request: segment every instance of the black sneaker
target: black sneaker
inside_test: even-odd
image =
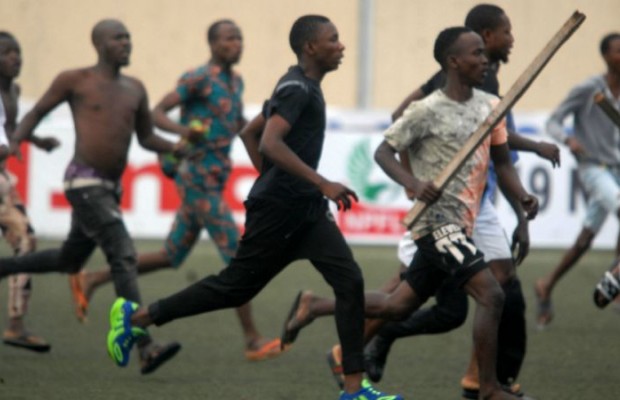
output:
[[[381,335],[377,335],[369,341],[365,348],[364,355],[364,365],[368,378],[374,383],[381,381],[384,371],[385,366],[392,342],[385,339]]]

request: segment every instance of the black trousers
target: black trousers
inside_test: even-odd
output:
[[[240,241],[237,253],[229,265],[218,274],[209,276],[170,297],[157,301],[149,306],[149,314],[156,325],[161,325],[175,319],[226,308],[237,307],[246,303],[261,291],[263,287],[289,264],[295,260],[308,259],[333,289],[336,298],[335,315],[337,329],[343,352],[343,369],[346,374],[363,371],[364,286],[361,270],[353,258],[352,253],[328,209],[326,199],[315,199],[287,205],[265,199],[249,199],[245,204],[247,209],[245,232]]]
[[[463,290],[449,282],[439,288],[436,294],[436,304],[430,307],[421,309],[410,315],[406,320],[395,322],[390,322],[383,326],[379,332],[381,339],[389,345],[398,338],[423,334],[434,334],[447,332],[457,328],[465,322],[468,310],[468,296]],[[500,383],[507,384],[516,379],[519,373],[526,354],[526,341],[525,302],[520,282],[516,277],[502,286],[505,294],[504,306],[498,329],[497,376]]]

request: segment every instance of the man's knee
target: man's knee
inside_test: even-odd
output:
[[[72,274],[78,273],[83,267],[85,263],[85,260],[79,257],[75,257],[67,254],[63,252],[59,256],[59,263],[62,269],[65,273]]]
[[[90,254],[84,253],[79,250],[63,246],[61,249],[59,249],[55,255],[58,263],[63,272],[70,274],[76,273],[80,271],[84,265]],[[42,254],[48,250],[44,250],[39,252],[37,252]],[[49,257],[53,257],[52,253]]]
[[[407,320],[423,303],[418,295],[414,293],[414,296],[410,298],[406,298],[396,295],[394,292],[386,295],[381,303],[382,310],[380,310],[379,314],[384,316],[384,318],[394,320]]]
[[[348,260],[337,265],[338,271],[339,271],[338,276],[334,275],[330,278],[330,282],[335,286],[342,287],[338,290],[345,291],[359,291],[363,292],[364,288],[364,281],[362,272],[358,264],[352,260]]]
[[[111,258],[107,258],[112,272],[133,272],[137,270],[137,254],[133,251],[126,251]]]
[[[495,282],[495,284],[491,284],[486,286],[484,290],[481,291],[476,300],[479,305],[487,307],[501,312],[504,306],[505,299],[505,295],[500,285]]]
[[[98,241],[101,249],[105,255],[108,263],[113,269],[115,265],[132,266],[135,268],[137,261],[137,256],[133,241],[129,235],[122,220],[118,220],[101,230]]]
[[[489,267],[494,275],[496,280],[502,285],[514,279],[516,275],[515,265],[512,259],[497,259],[489,261]]]
[[[356,297],[362,297],[364,290],[364,280],[361,272],[358,267],[357,269],[352,269],[350,273],[348,274],[347,279],[343,279],[339,284],[340,289],[339,291],[340,293],[349,294]]]
[[[388,298],[387,298],[383,305],[383,309],[378,313],[383,316],[387,319],[398,321],[402,321],[407,319],[411,315],[413,311],[411,305],[401,303],[393,302]]]
[[[483,307],[490,308],[501,311],[502,310],[505,296],[501,286],[494,277],[492,273],[489,269],[483,269],[468,279],[463,288],[471,296],[472,296],[478,305]]]

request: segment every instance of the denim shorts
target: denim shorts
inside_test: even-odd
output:
[[[596,233],[601,227],[607,214],[612,213],[615,215],[620,207],[620,168],[611,168],[600,165],[592,164],[581,164],[578,169],[579,177],[583,187],[588,195],[589,200],[586,218],[583,225]]]

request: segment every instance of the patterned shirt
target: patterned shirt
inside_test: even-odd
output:
[[[464,102],[457,102],[447,97],[441,90],[437,90],[422,100],[411,103],[402,116],[384,133],[386,141],[398,151],[408,150],[412,170],[418,179],[425,181],[431,181],[443,170],[471,135],[490,114],[499,98],[474,88],[472,97]],[[490,145],[499,145],[507,142],[507,131],[503,120],[476,150],[446,187],[441,198],[426,210],[412,228],[412,237],[416,239],[429,233],[440,226],[451,223],[463,227],[470,236],[478,212],[482,193],[485,186],[490,154]]]
[[[177,184],[200,191],[216,189],[222,190],[232,166],[229,155],[232,141],[240,128],[243,120],[243,110],[242,95],[244,87],[242,77],[233,71],[228,75],[219,65],[208,63],[182,75],[177,85],[176,90],[181,99],[181,124],[187,125],[196,120],[200,121],[208,130],[205,140],[198,143],[180,165],[176,180]]]

